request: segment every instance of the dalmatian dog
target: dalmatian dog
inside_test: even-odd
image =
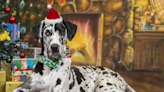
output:
[[[35,68],[33,73],[31,75],[23,84],[16,88],[13,92],[135,92],[125,81],[119,74],[105,67],[97,66],[79,66],[71,67],[71,58],[64,58],[57,68],[53,68],[49,66],[39,62],[38,63]],[[61,57],[66,49],[67,38],[71,41],[74,36],[76,32],[77,26],[69,21],[63,20],[61,22],[57,23],[46,24],[44,20],[39,23],[39,24],[35,25],[32,29],[34,36],[42,45],[42,51],[41,55],[47,56],[50,59],[57,58],[61,58]]]

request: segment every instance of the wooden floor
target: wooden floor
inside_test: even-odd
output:
[[[123,71],[115,70],[120,73],[120,74],[133,89],[137,91],[135,92],[164,92],[164,74],[161,72],[140,71],[133,71],[129,72],[127,71]]]

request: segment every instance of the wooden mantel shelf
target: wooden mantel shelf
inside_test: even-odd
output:
[[[160,37],[164,37],[164,31],[159,32],[161,31],[137,31],[139,32],[134,32],[134,36],[151,36],[151,37],[153,36],[158,37],[156,36]]]

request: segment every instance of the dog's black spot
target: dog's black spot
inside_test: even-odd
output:
[[[79,70],[79,69],[75,67],[71,67],[72,70],[74,70],[75,74],[77,77],[76,78],[78,82],[78,84],[81,84],[83,78],[84,82],[85,80],[83,76]]]
[[[84,68],[83,66],[82,68],[86,70],[85,66]]]
[[[63,61],[61,64],[62,67],[63,63]]]
[[[59,77],[56,82],[56,83],[55,87],[56,86],[61,84],[61,79]]]
[[[97,69],[93,67],[93,70],[95,70]]]
[[[104,87],[102,86],[98,87],[100,88]]]
[[[111,72],[111,75],[117,77],[118,76],[117,73],[115,73]]]
[[[104,71],[103,74],[108,74],[108,72],[106,71]]]
[[[62,23],[56,23],[55,26],[55,31],[57,31],[58,29],[60,36],[64,36],[66,28],[65,27]],[[61,34],[62,33],[64,34]]]
[[[85,92],[83,88],[81,86],[80,88],[80,92]]]
[[[96,67],[100,69],[102,70],[105,70],[104,67],[100,66]]]
[[[113,85],[111,83],[107,83],[107,85]]]
[[[43,67],[43,63],[39,63],[39,61],[34,70],[35,73],[40,73],[42,75],[43,74],[42,70],[44,70]]]
[[[17,91],[19,92],[23,92],[25,91],[19,90]]]
[[[51,69],[49,70],[51,70],[55,69],[51,67]]]
[[[118,79],[122,82],[122,81],[119,77]]]

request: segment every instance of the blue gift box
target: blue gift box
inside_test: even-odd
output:
[[[19,40],[20,38],[20,25],[16,24],[0,24],[0,26],[4,26],[8,27],[8,30],[11,30],[11,34],[10,35],[11,41]]]

